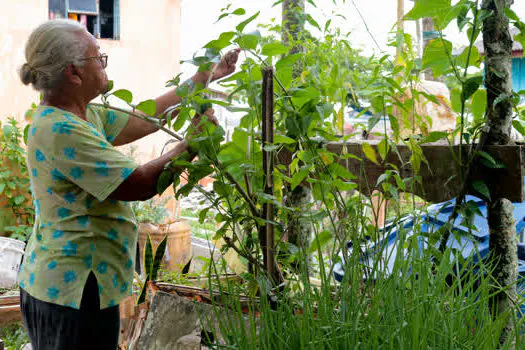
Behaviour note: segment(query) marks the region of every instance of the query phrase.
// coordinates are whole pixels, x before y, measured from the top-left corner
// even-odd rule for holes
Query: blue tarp
[[[373,261],[372,254],[380,254],[383,264],[382,272],[387,275],[392,272],[398,249],[400,232],[403,232],[406,238],[414,236],[414,226],[418,225],[421,229],[417,232],[432,234],[445,225],[449,218],[455,204],[455,200],[429,206],[425,212],[418,215],[407,216],[395,224],[386,225],[381,231],[382,237],[376,242],[365,242],[363,249],[362,261]],[[476,215],[474,222],[475,230],[470,230],[461,224],[464,219],[459,215],[453,225],[452,233],[448,239],[447,246],[459,250],[464,258],[473,257],[474,261],[487,257],[489,250],[489,229],[486,217],[487,213],[485,202],[475,196],[467,196],[465,201],[473,201],[478,207],[483,216]],[[523,237],[525,229],[525,203],[514,203],[514,215],[519,242],[523,242]],[[525,277],[525,243],[518,243],[519,272],[520,276]],[[341,283],[344,275],[344,263],[338,263],[334,268],[334,278]],[[427,249],[427,238],[425,234],[419,234],[418,240],[420,249]],[[348,242],[347,247],[350,251],[353,246],[352,242]]]

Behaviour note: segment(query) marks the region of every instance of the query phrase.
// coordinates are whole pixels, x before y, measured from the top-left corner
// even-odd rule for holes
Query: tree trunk
[[[310,271],[310,259],[307,253],[307,249],[310,245],[312,241],[312,232],[313,228],[311,223],[306,217],[305,213],[308,211],[312,201],[311,189],[303,184],[299,184],[293,191],[288,191],[285,201],[285,205],[296,208],[296,213],[289,214],[288,223],[285,233],[289,242],[297,246],[302,251],[300,264],[306,271]],[[297,41],[304,32],[305,10],[305,0],[284,0],[282,6],[282,36],[284,44],[292,46],[289,52],[291,54],[302,52],[304,48]],[[299,61],[293,68],[293,79],[298,78],[302,72]]]
[[[303,50],[302,46],[297,44],[297,40],[304,31],[305,4],[305,0],[284,0],[282,6],[282,33],[283,43],[287,45],[291,43],[293,45],[290,54],[301,52]]]
[[[512,39],[509,29],[509,21],[504,12],[506,7],[510,6],[512,0],[483,0],[482,5],[483,9],[493,14],[483,20],[483,37],[485,52],[485,83],[487,90],[487,102],[486,123],[490,127],[487,137],[487,144],[505,145],[511,142],[510,137],[512,118],[512,105],[511,101],[512,87],[511,71]],[[494,318],[509,312],[509,318],[500,338],[500,343],[503,344],[513,337],[513,316],[509,311],[513,308],[512,302],[516,299],[516,288],[518,264],[517,260],[516,231],[513,216],[513,205],[508,199],[493,197],[487,205],[490,234],[490,260],[493,265],[493,274],[496,281],[494,292],[498,292],[490,301],[491,308]],[[499,179],[492,179],[491,182],[495,182]],[[507,287],[505,291],[500,290]]]

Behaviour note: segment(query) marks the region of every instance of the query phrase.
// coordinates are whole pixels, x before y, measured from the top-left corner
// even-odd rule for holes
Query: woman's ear
[[[70,64],[65,68],[64,73],[67,82],[76,85],[80,86],[82,83],[82,76],[79,68],[72,64]]]

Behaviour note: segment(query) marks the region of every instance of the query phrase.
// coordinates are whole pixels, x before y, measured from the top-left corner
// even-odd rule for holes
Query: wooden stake
[[[264,184],[264,193],[273,196],[274,192],[273,174],[274,162],[274,151],[268,150],[267,146],[273,145],[274,135],[273,125],[274,121],[273,114],[274,110],[273,87],[273,67],[265,67],[263,70],[262,95],[262,134],[263,150],[262,154],[263,158]],[[274,220],[274,210],[272,202],[263,204],[263,218],[266,220],[264,234],[260,234],[261,244],[263,250],[264,264],[270,277],[276,282],[276,270],[274,254],[274,228],[272,223]]]

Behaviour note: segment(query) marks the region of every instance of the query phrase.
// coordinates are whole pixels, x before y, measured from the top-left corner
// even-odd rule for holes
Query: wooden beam
[[[22,321],[22,316],[19,301],[20,303],[20,298],[17,294],[16,296],[0,297],[0,328],[4,327],[11,323],[18,322]]]
[[[442,202],[456,197],[461,190],[460,171],[458,164],[453,158],[451,150],[457,155],[459,151],[459,146],[451,146],[440,144],[429,144],[420,146],[429,165],[422,163],[420,173],[422,184],[406,190],[430,202]],[[358,178],[354,180],[358,185],[358,190],[366,195],[370,195],[375,190],[379,190],[376,186],[378,178],[387,170],[392,169],[391,164],[398,168],[401,177],[405,179],[414,176],[410,161],[411,151],[406,145],[397,145],[397,153],[391,150],[384,161],[379,164],[373,162],[366,158],[362,149],[362,143],[329,143],[325,145],[327,150],[336,154],[353,154],[359,158],[340,159],[338,162]],[[523,169],[523,161],[525,152],[521,145],[508,145],[498,146],[485,146],[484,151],[500,162],[506,165],[506,169],[489,169],[477,164],[473,172],[473,181],[480,180],[487,180],[493,176],[499,180],[489,184],[494,190],[493,194],[506,198],[514,202],[524,202]],[[291,154],[282,151],[278,156],[281,163],[287,165],[291,163]],[[378,141],[367,141],[377,153],[380,160],[377,148]],[[471,189],[467,193],[475,195],[475,191]],[[467,147],[463,146],[466,152]]]

